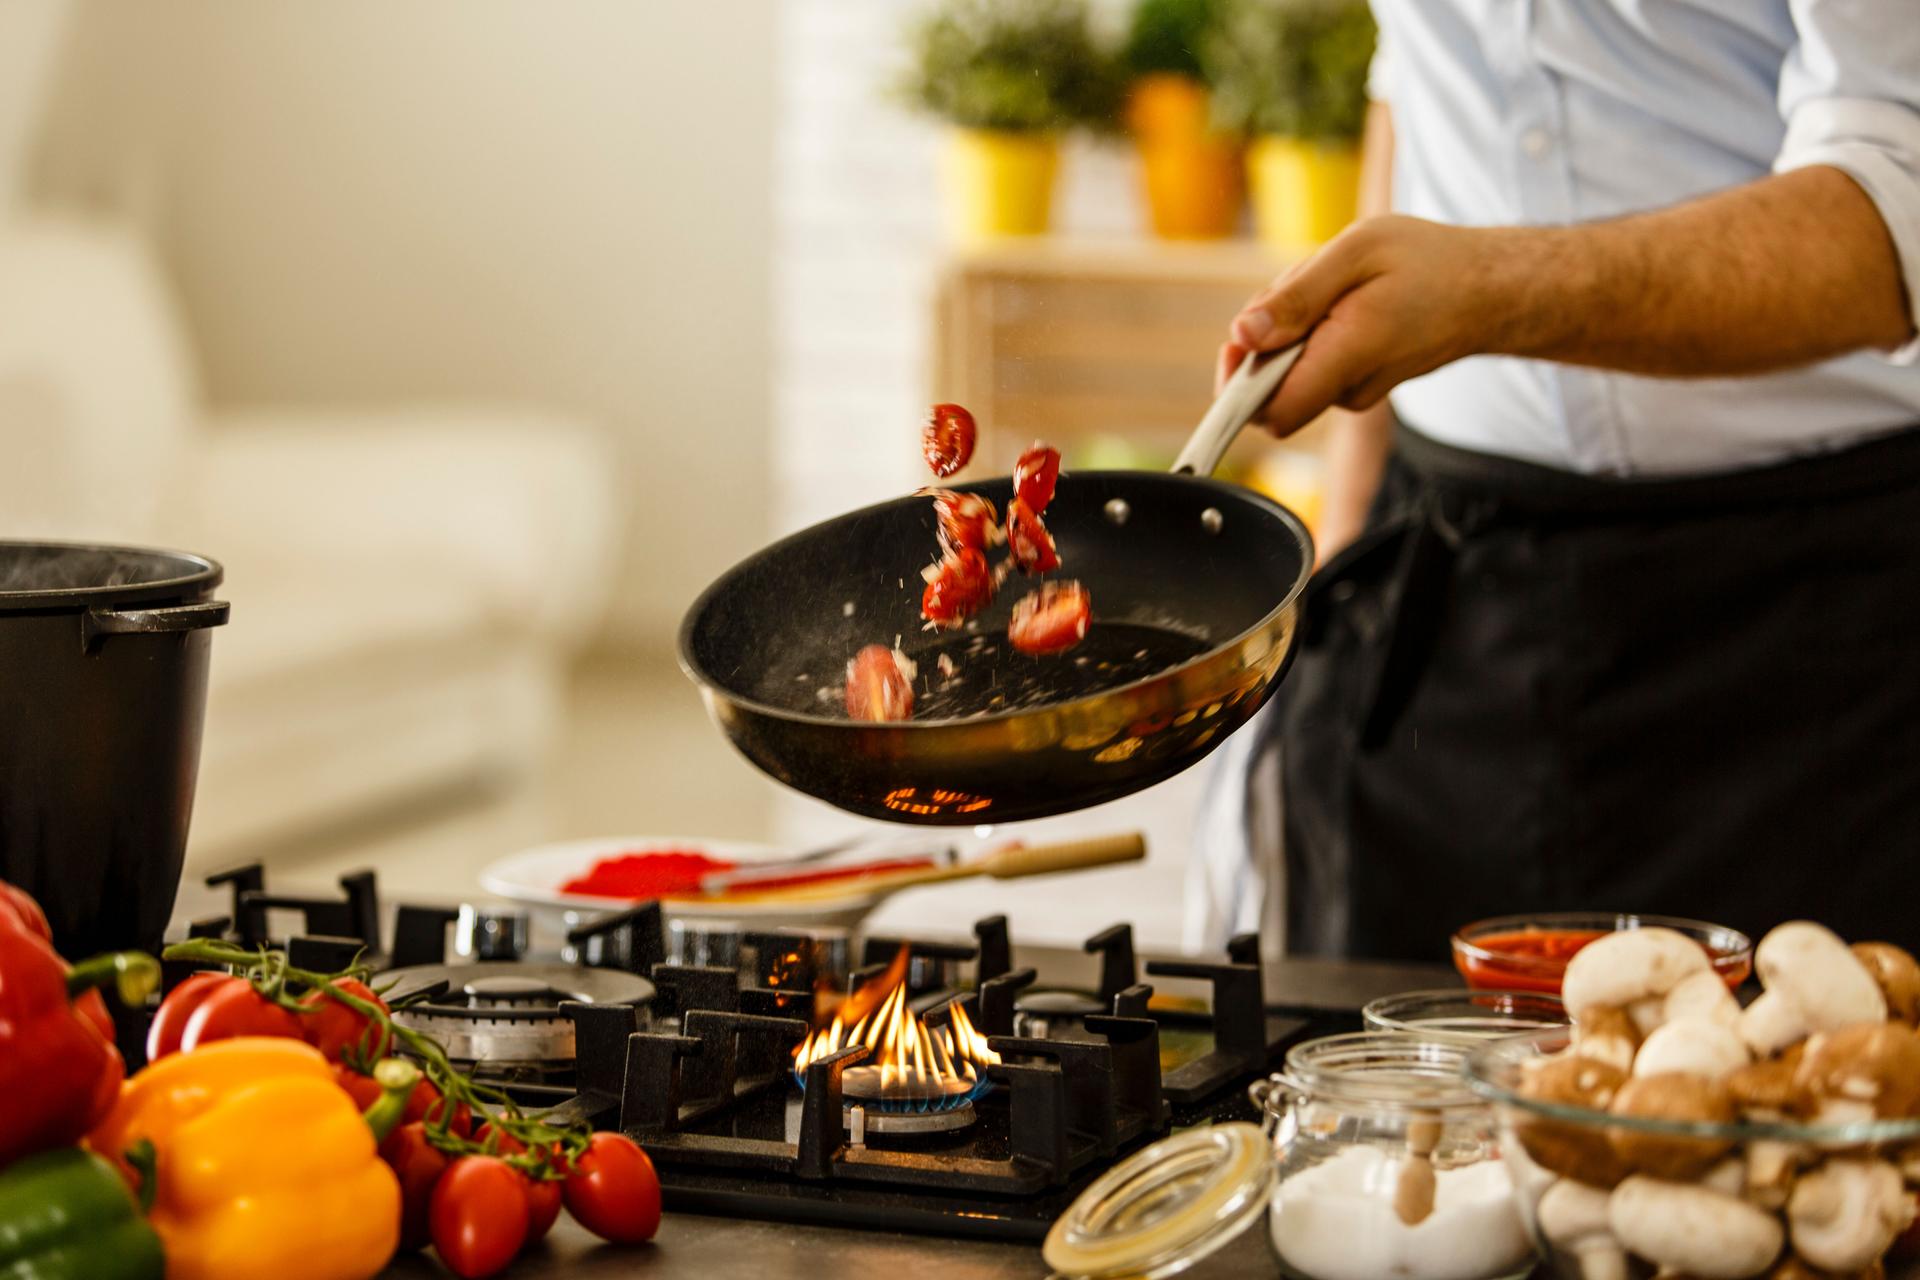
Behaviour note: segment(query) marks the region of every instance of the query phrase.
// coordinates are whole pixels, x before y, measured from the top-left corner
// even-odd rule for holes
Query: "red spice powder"
[[[714,858],[695,850],[664,849],[638,853],[626,853],[598,859],[585,874],[570,879],[560,887],[563,892],[602,897],[645,899],[698,893],[704,877],[737,869],[737,862]]]

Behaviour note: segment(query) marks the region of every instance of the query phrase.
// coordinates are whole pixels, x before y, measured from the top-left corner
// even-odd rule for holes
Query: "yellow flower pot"
[[[1338,233],[1355,218],[1359,178],[1359,148],[1341,144],[1325,144],[1264,134],[1254,139],[1247,152],[1247,168],[1257,234],[1262,241],[1286,255],[1308,253]]]
[[[1058,138],[1052,134],[956,128],[950,136],[945,155],[945,179],[951,228],[956,240],[974,241],[999,237],[1043,234],[1048,229],[1058,158]]]
[[[1160,237],[1179,239],[1220,238],[1234,233],[1244,198],[1242,146],[1238,138],[1216,132],[1211,127],[1209,94],[1203,85],[1177,74],[1152,74],[1136,80],[1128,98],[1127,119],[1142,162],[1142,174],[1151,223]]]

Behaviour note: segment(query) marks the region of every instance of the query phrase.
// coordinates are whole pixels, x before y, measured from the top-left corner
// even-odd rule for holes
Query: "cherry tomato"
[[[1037,513],[1019,498],[1015,498],[1008,506],[1006,535],[1014,563],[1024,572],[1030,574],[1050,572],[1058,568],[1060,563],[1055,543]]]
[[[1075,646],[1084,638],[1090,622],[1090,594],[1077,582],[1045,583],[1016,603],[1009,625],[1009,638],[1015,648],[1028,654],[1041,655],[1062,652]]]
[[[993,574],[983,553],[973,548],[961,548],[949,552],[935,568],[923,595],[922,616],[942,628],[956,627],[990,603],[994,592]]]
[[[980,495],[946,490],[932,490],[939,536],[943,549],[950,551],[962,548],[971,548],[983,551],[994,541],[998,532],[998,514],[991,501]]]
[[[303,1038],[300,1020],[296,1015],[260,994],[247,980],[237,979],[210,991],[191,1012],[180,1035],[180,1051],[190,1051],[203,1044],[243,1036],[277,1036],[299,1040]]]
[[[934,405],[922,430],[923,455],[929,467],[937,477],[946,478],[963,468],[971,458],[977,435],[977,429],[972,415],[960,405],[943,403]]]
[[[402,1123],[420,1122],[430,1124],[438,1122],[447,1105],[439,1089],[423,1077],[409,1096]],[[471,1110],[467,1104],[461,1102],[456,1107],[448,1124],[448,1130],[462,1137],[468,1136],[473,1129]]]
[[[660,1185],[650,1160],[642,1149],[625,1135],[611,1131],[592,1134],[587,1151],[575,1160],[565,1183],[564,1197],[567,1209],[583,1227],[604,1239],[625,1245],[651,1239],[660,1222]]]
[[[218,989],[229,984],[244,983],[244,979],[227,973],[207,971],[195,973],[185,979],[162,999],[150,1025],[146,1048],[149,1061],[155,1061],[180,1050],[182,1037],[189,1019],[201,1004]]]
[[[1060,456],[1057,449],[1037,441],[1018,458],[1013,471],[1013,481],[1017,496],[1036,514],[1043,513],[1054,495],[1060,466]]]
[[[431,1240],[430,1211],[434,1188],[450,1163],[446,1154],[433,1147],[427,1138],[425,1125],[415,1122],[398,1126],[379,1147],[380,1158],[393,1170],[400,1185],[403,1197],[399,1248],[410,1251],[425,1247]]]
[[[301,999],[302,1012],[300,1018],[305,1039],[330,1060],[340,1061],[349,1048],[375,1049],[381,1032],[372,1019],[316,989]],[[362,982],[353,979],[335,980],[334,985],[344,992],[386,1009],[386,1003]]]
[[[499,1158],[487,1156],[465,1156],[453,1161],[438,1178],[430,1196],[428,1219],[431,1240],[444,1265],[466,1280],[493,1275],[509,1266],[526,1240],[530,1211],[521,1175]]]
[[[895,659],[894,652],[885,646],[876,644],[864,647],[848,665],[845,697],[847,713],[853,719],[873,721],[896,721],[911,718],[913,703],[911,677]]]
[[[336,1063],[333,1069],[335,1081],[353,1100],[356,1107],[363,1112],[383,1096],[383,1089],[372,1077],[342,1063]]]
[[[555,1222],[562,1204],[562,1184],[560,1179],[534,1177],[522,1174],[529,1211],[527,1243],[532,1243],[544,1237]],[[518,1156],[529,1150],[520,1140],[488,1123],[481,1126],[473,1135],[473,1140],[484,1145],[490,1142],[501,1155]],[[548,1158],[553,1167],[558,1167],[559,1156],[550,1152]]]

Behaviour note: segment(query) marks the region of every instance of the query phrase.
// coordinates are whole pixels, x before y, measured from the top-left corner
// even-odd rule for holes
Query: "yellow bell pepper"
[[[93,1150],[118,1160],[144,1139],[155,1149],[152,1222],[165,1247],[167,1280],[368,1280],[385,1266],[397,1246],[402,1195],[394,1174],[378,1157],[374,1136],[350,1096],[335,1082],[329,1062],[312,1046],[290,1039],[253,1037],[223,1041],[163,1058],[127,1081],[113,1110],[87,1139]]]

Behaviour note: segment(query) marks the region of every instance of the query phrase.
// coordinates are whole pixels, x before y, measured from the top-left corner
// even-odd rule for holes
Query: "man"
[[[1563,907],[1696,915],[1757,932],[1786,917],[1820,918],[1850,937],[1920,941],[1920,364],[1920,11],[1911,0],[1374,0],[1381,34],[1370,85],[1370,203],[1383,209],[1383,151],[1391,148],[1391,216],[1366,218],[1277,280],[1234,319],[1220,364],[1306,342],[1263,417],[1282,436],[1335,407],[1322,552],[1294,669],[1260,726],[1228,755],[1239,780],[1211,817],[1250,846],[1255,882],[1211,859],[1212,932],[1279,915],[1290,951],[1441,958],[1450,929],[1476,916]]]

